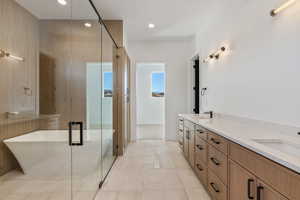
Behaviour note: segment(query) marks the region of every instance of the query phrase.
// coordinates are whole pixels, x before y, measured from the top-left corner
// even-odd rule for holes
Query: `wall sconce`
[[[225,52],[226,48],[227,47],[222,46],[224,47],[222,47],[216,52],[214,54],[215,59],[219,59],[221,53],[224,52]]]
[[[0,58],[5,58],[5,57],[13,59],[19,61],[24,61],[24,58],[16,56],[4,51],[5,50],[0,50]]]
[[[275,16],[280,12],[284,10],[296,2],[296,0],[289,0],[287,1],[279,7],[275,9],[271,10],[270,14],[273,18]]]
[[[221,47],[221,48],[216,51],[216,52],[211,54],[206,58],[203,60],[203,64],[204,63],[210,62],[208,61],[212,59],[216,58],[214,59],[219,59],[219,58],[221,54],[222,53],[226,51],[226,47],[224,46]]]

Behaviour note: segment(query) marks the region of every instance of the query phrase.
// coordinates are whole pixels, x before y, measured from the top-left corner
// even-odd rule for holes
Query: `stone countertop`
[[[180,114],[179,116],[197,124],[208,130],[218,134],[229,140],[234,142],[278,163],[300,174],[300,135],[296,134],[300,131],[300,128],[276,124],[262,121],[243,118],[220,114],[216,114],[213,119],[208,119],[204,115],[190,114]],[[253,140],[267,140],[280,141],[293,146],[290,149],[289,146],[283,146],[279,143],[275,143],[269,146],[257,142]]]

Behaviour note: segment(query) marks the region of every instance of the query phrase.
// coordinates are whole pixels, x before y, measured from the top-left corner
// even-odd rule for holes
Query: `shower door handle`
[[[83,146],[83,122],[69,122],[69,145],[72,146]],[[80,141],[78,143],[74,143],[72,138],[73,132],[72,134],[73,130],[73,126],[75,125],[79,125],[80,129]]]

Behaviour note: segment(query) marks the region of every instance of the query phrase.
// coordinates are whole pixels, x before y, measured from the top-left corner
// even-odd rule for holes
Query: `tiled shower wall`
[[[39,129],[39,121],[41,120],[35,119],[34,120],[30,120],[17,122],[14,123],[0,124],[0,176],[4,175],[6,173],[11,170],[18,168],[19,168],[19,166],[16,159],[4,143],[3,140],[11,138],[22,135],[26,133],[34,131]]]

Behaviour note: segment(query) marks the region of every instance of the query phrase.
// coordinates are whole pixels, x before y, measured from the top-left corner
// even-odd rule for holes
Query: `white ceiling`
[[[191,36],[194,34],[199,26],[199,15],[207,9],[203,6],[206,1],[202,0],[93,0],[101,15],[105,19],[120,19],[124,20],[125,28],[128,40],[151,40],[180,39]],[[88,0],[67,0],[68,2],[67,6],[62,6],[58,4],[56,0],[15,0],[20,4],[40,19],[69,19],[73,18],[80,19],[95,19],[96,17],[89,4]],[[149,23],[153,23],[157,26],[153,29],[147,28]]]

